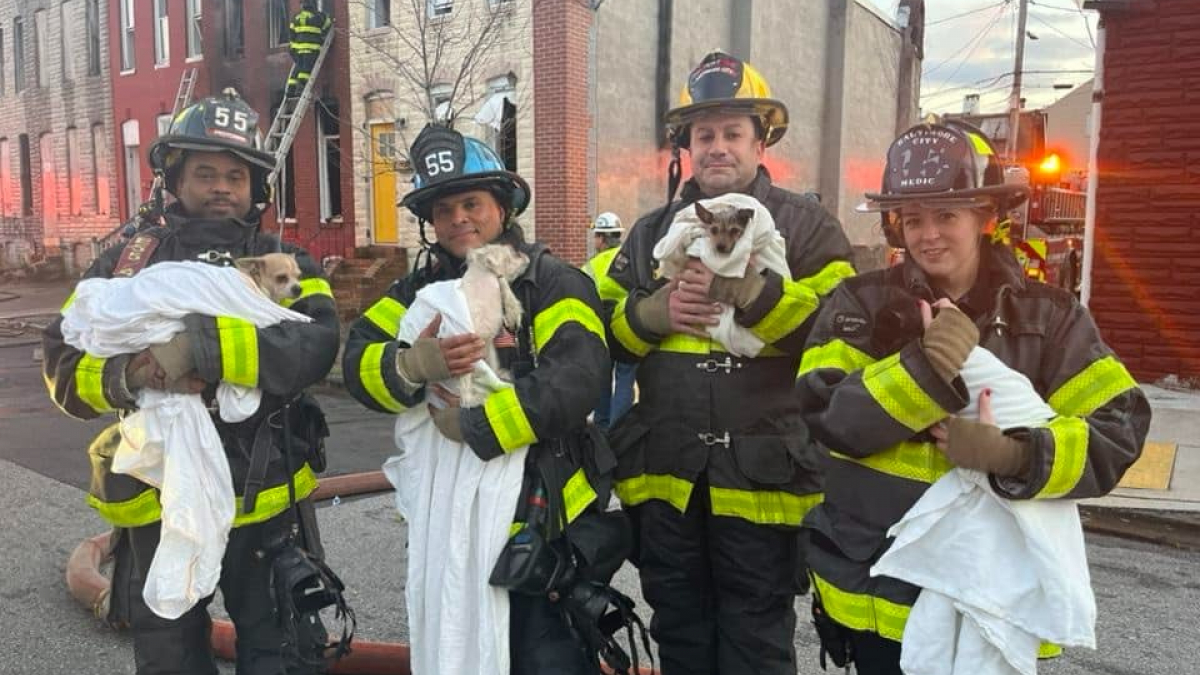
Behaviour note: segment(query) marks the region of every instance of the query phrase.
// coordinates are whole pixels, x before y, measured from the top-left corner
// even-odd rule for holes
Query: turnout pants
[[[663,501],[653,500],[629,509],[637,549],[634,562],[638,564],[644,597],[654,612],[649,631],[658,644],[662,675],[768,675],[797,673],[794,647],[796,576],[800,564],[796,529],[760,525],[737,518],[712,516],[706,479],[702,476],[695,486],[685,514]]]
[[[207,608],[212,598],[206,598],[176,620],[164,619],[153,613],[144,603],[142,591],[160,535],[160,523],[153,523],[142,527],[114,530],[114,564],[109,621],[117,625],[128,625],[133,635],[137,675],[217,675],[218,671],[210,645],[211,621]],[[270,559],[260,559],[257,554],[264,542],[294,522],[293,513],[290,509],[267,521],[232,529],[223,559],[219,584],[225,607],[236,629],[236,675],[307,675],[318,671],[285,662],[281,649],[285,637],[277,622],[276,606],[269,588]],[[308,544],[313,555],[322,556],[314,509],[309,501],[301,501],[299,506]]]

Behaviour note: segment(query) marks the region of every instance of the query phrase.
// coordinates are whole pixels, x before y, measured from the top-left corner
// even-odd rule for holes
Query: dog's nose
[[[290,290],[290,294],[293,298],[297,298],[301,295],[302,290],[299,284],[295,284],[290,287],[289,292]]]

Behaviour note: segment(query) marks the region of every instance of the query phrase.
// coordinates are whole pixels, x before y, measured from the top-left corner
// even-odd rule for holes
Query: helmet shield
[[[698,115],[711,112],[748,115],[757,119],[766,145],[772,145],[782,138],[788,126],[788,111],[783,103],[771,97],[771,91],[765,79],[750,65],[737,58],[722,52],[713,52],[706,56],[689,76],[687,84],[681,93],[679,106],[666,112],[664,120],[671,129],[675,143],[683,148],[690,147],[690,122]]]

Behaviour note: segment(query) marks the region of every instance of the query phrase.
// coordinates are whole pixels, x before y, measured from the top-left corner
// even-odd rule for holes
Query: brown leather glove
[[[414,384],[421,384],[449,379],[451,375],[437,338],[429,337],[417,338],[410,348],[399,350],[396,357],[396,368],[399,375],[406,380]]]
[[[125,380],[124,384],[126,391],[135,396],[137,391],[151,385],[156,379],[158,366],[148,349],[131,356],[125,368]]]
[[[956,308],[943,307],[925,330],[921,344],[933,368],[942,379],[949,383],[957,376],[971,349],[977,345],[979,340],[979,331],[973,321],[964,313]]]
[[[945,423],[949,435],[943,453],[958,467],[978,470],[1004,477],[1025,477],[1030,470],[1032,459],[1032,449],[1024,442],[1006,435],[996,426],[961,417],[950,417]]]
[[[668,283],[635,304],[634,310],[641,325],[649,331],[657,335],[665,336],[672,333],[670,317],[669,303],[673,285]]]
[[[464,439],[460,423],[460,414],[461,408],[455,407],[437,408],[429,405],[429,411],[436,427],[447,439],[458,442],[464,442]]]
[[[168,342],[158,345],[154,345],[148,348],[164,374],[164,379],[166,383],[174,382],[195,369],[196,365],[192,350],[192,342],[187,330],[174,335]]]
[[[766,284],[766,278],[761,274],[748,270],[746,276],[741,278],[714,276],[711,282],[708,295],[714,300],[742,309],[749,307],[761,294]]]

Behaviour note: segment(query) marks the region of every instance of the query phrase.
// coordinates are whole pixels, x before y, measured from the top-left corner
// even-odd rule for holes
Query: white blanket
[[[396,506],[409,525],[406,597],[408,608],[412,672],[424,675],[454,675],[472,673],[504,675],[510,671],[508,591],[488,585],[488,577],[508,537],[522,483],[527,447],[484,463],[467,445],[449,440],[438,431],[423,404],[399,414],[395,428],[395,440],[399,453],[384,464],[384,472],[396,489]],[[469,313],[457,280],[431,284],[419,292],[401,322],[398,338],[411,343],[439,311],[443,317],[440,336],[472,332]],[[483,362],[475,381],[508,387]]]
[[[896,540],[870,572],[907,581],[923,589],[908,619],[903,636],[901,666],[907,675],[1034,675],[1037,668],[1037,653],[1041,641],[1094,648],[1096,611],[1076,502],[1067,500],[1015,501],[997,496],[983,472],[955,469],[937,481],[889,532]],[[1042,425],[1054,415],[1023,374],[1011,370],[985,349],[975,347],[962,371],[973,404],[963,415],[977,418],[977,400],[982,389],[991,387],[996,424],[1002,428]]]
[[[200,395],[172,393],[143,389],[137,394],[138,409],[121,420],[121,443],[113,458],[112,471],[131,475],[161,490],[162,532],[142,594],[148,607],[159,616],[175,620],[216,588],[227,538],[235,513],[234,492],[228,463],[219,436]],[[181,318],[190,313],[239,317],[262,327],[286,320],[309,322],[312,318],[278,306],[264,296],[237,270],[191,262],[164,262],[146,268],[132,278],[88,279],[77,284],[74,302],[65,311],[61,329],[66,343],[92,355],[106,358],[140,351],[165,342],[185,328]],[[246,419],[257,410],[262,392],[221,382],[216,391],[222,419],[231,423]]]
[[[653,256],[660,261],[659,272],[665,278],[674,278],[685,266],[689,257],[696,257],[716,275],[731,278],[743,278],[753,259],[755,274],[769,269],[790,280],[791,273],[787,262],[785,241],[776,228],[773,217],[763,204],[753,197],[739,193],[731,193],[710,199],[699,201],[707,209],[723,203],[738,208],[751,208],[755,212],[745,231],[729,254],[720,254],[713,249],[704,225],[697,216],[694,203],[677,212],[666,235],[655,244]],[[720,324],[709,327],[709,334],[734,355],[752,357],[760,352],[764,343],[748,329],[735,323],[733,307],[725,307],[719,318]]]

